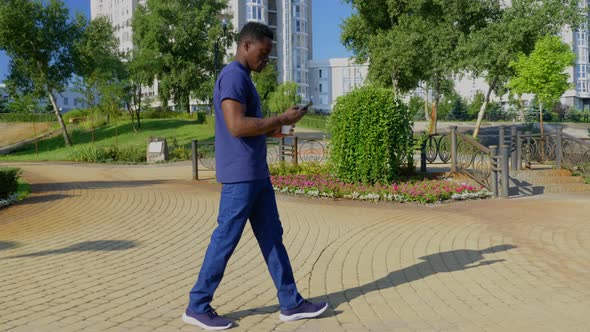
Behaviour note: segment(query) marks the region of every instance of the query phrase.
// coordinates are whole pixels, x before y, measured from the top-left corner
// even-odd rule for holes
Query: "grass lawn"
[[[118,145],[119,148],[133,147],[146,148],[149,137],[159,137],[166,138],[170,147],[174,137],[180,145],[189,146],[192,139],[203,140],[211,140],[214,136],[214,126],[211,121],[200,124],[195,120],[189,119],[146,119],[141,122],[142,126],[140,132],[134,133],[130,121],[120,121],[117,127],[114,123],[94,130],[94,145],[101,147],[106,147]],[[27,145],[24,149],[5,156],[0,156],[0,161],[30,161],[34,160],[49,161],[69,160],[68,156],[72,149],[92,145],[92,136],[91,132],[75,126],[71,125],[68,128],[74,147],[65,147],[63,136],[61,135],[39,141],[39,156],[37,160],[34,144]]]

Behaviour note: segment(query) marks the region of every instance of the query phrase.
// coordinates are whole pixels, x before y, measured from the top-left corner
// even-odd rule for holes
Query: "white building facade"
[[[304,101],[309,99],[309,82],[308,63],[312,56],[312,49],[311,0],[228,0],[228,7],[224,16],[229,16],[233,27],[237,32],[248,22],[259,22],[269,25],[275,32],[274,45],[271,57],[277,61],[277,68],[279,75],[279,82],[293,81],[299,84],[299,93]],[[107,16],[115,29],[116,35],[120,42],[120,52],[128,52],[133,49],[131,20],[137,6],[145,4],[145,0],[91,0],[91,15],[93,19],[100,16]],[[145,90],[146,97],[157,99],[157,81],[153,87]],[[235,45],[226,53],[235,55]]]
[[[91,0],[91,19],[103,16],[107,17],[111,23],[115,31],[115,35],[119,41],[119,51],[126,54],[133,49],[132,32],[131,21],[134,12],[138,5],[145,3],[145,0]]]
[[[338,97],[346,94],[356,88],[363,86],[367,77],[369,64],[356,64],[353,59],[345,58],[333,58],[325,60],[313,60],[309,62],[309,84],[310,98],[314,103],[313,108],[317,111],[323,113],[330,113]]]

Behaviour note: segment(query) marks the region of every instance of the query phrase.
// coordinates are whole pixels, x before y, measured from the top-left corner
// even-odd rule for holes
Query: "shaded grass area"
[[[28,144],[20,150],[5,156],[0,156],[0,161],[29,161],[33,160],[52,161],[69,160],[69,155],[73,149],[89,146],[106,147],[116,146],[120,148],[126,148],[133,147],[146,150],[149,137],[156,137],[167,138],[169,145],[174,138],[178,145],[189,146],[192,139],[203,140],[211,140],[214,136],[214,125],[210,122],[200,123],[196,120],[186,119],[151,119],[142,121],[142,126],[139,132],[134,132],[130,121],[121,121],[117,123],[112,122],[105,126],[94,129],[94,144],[92,140],[92,130],[87,130],[71,125],[68,128],[74,147],[66,147],[62,134],[38,142],[39,153],[37,158],[34,143]]]

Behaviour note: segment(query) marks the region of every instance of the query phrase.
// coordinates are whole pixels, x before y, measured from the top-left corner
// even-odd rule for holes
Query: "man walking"
[[[218,182],[222,183],[218,225],[213,233],[196,283],[190,293],[190,301],[183,318],[184,322],[209,330],[220,330],[230,328],[233,323],[217,315],[210,305],[215,291],[220,283],[229,259],[238,243],[246,223],[249,220],[276,288],[281,311],[280,318],[283,322],[318,316],[327,309],[328,304],[324,302],[314,304],[303,299],[297,289],[288,255],[282,241],[283,231],[279,217],[266,159],[266,137],[282,137],[281,126],[294,124],[302,118],[305,112],[294,105],[277,117],[262,118],[259,96],[250,76],[251,71],[260,72],[267,64],[272,47],[273,31],[264,24],[250,22],[244,26],[239,35],[236,59],[223,68],[215,84],[213,101],[216,115],[215,142],[216,174]]]

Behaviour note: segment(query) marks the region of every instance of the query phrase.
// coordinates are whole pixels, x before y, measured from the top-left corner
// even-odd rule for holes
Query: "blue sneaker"
[[[302,304],[297,307],[293,309],[281,311],[280,316],[280,320],[285,322],[288,321],[292,321],[296,320],[316,317],[322,314],[328,307],[328,303],[326,302],[312,303],[306,300]]]
[[[198,326],[206,330],[223,330],[232,327],[232,322],[217,315],[217,313],[213,310],[207,313],[201,314],[197,314],[192,312],[187,309],[185,313],[183,314],[182,319],[185,323],[193,325]]]

